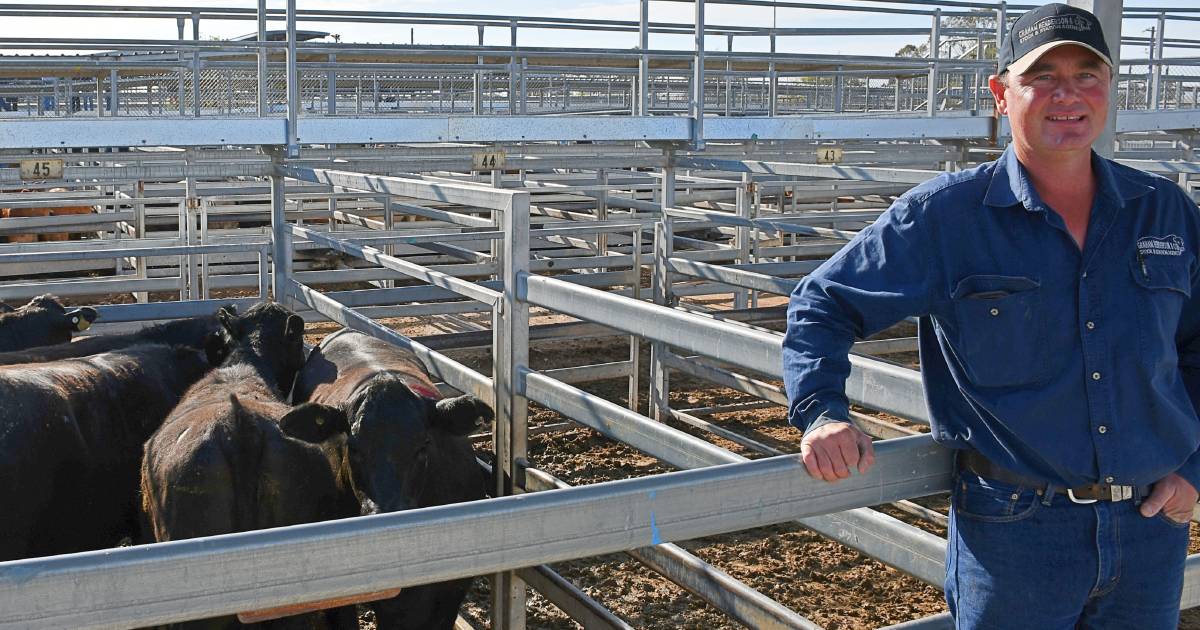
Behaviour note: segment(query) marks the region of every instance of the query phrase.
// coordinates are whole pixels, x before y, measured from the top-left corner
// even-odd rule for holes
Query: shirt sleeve
[[[870,336],[909,316],[927,314],[940,281],[940,267],[932,261],[935,242],[924,207],[903,196],[872,225],[862,230],[851,242],[800,282],[791,295],[787,315],[787,329],[783,343],[783,376],[789,400],[788,422],[806,431],[833,422],[849,422],[849,403],[844,391],[850,368],[848,353],[855,339]]]
[[[1191,272],[1191,295],[1184,305],[1176,335],[1178,362],[1181,376],[1195,410],[1200,416],[1200,252],[1195,252]],[[1175,472],[1186,479],[1194,488],[1200,490],[1200,451],[1196,451]],[[1179,194],[1175,197],[1182,201],[1180,211],[1188,215],[1196,213],[1195,204],[1185,194]],[[1169,189],[1173,194],[1178,190],[1174,183],[1169,183]],[[1199,237],[1192,242],[1200,241]]]

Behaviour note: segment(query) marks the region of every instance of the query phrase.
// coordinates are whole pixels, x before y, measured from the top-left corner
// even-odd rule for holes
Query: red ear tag
[[[408,383],[409,390],[422,397],[437,400],[441,399],[442,397],[439,391],[435,389],[417,382]]]

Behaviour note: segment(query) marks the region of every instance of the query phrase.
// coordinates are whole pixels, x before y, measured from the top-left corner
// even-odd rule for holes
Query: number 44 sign
[[[64,161],[60,159],[24,160],[20,161],[20,178],[24,180],[62,179],[63,175],[63,171]]]
[[[477,152],[472,154],[472,169],[478,171],[488,171],[492,170],[503,169],[505,165],[506,153],[503,151],[490,151],[488,152]]]

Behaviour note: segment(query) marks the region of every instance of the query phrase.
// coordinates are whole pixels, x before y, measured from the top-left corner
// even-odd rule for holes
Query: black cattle
[[[310,355],[297,379],[293,398],[343,408],[349,416],[351,435],[347,445],[354,490],[364,515],[477,500],[485,497],[486,482],[467,436],[480,422],[490,421],[493,412],[485,403],[469,395],[444,400],[414,355],[385,342],[354,331],[343,330],[326,337]],[[466,579],[403,589],[397,598],[372,603],[380,630],[452,628],[471,580]]]
[[[0,561],[109,547],[137,533],[137,483],[143,443],[161,423],[186,389],[210,369],[203,353],[187,348],[148,344],[88,357],[30,365],[0,367],[0,507]]]
[[[240,317],[224,309],[217,313],[231,352],[222,366],[194,385],[158,431],[146,442],[141,479],[144,511],[157,542],[290,525],[356,515],[357,503],[338,488],[337,472],[348,469],[343,460],[348,429],[345,414],[336,408],[313,404],[291,408],[281,400],[303,360],[303,320],[277,304],[259,304]],[[353,609],[342,609],[265,622],[267,628],[296,628],[355,627]],[[180,624],[188,628],[227,628],[239,625],[232,616]]]
[[[0,352],[0,366],[22,363],[34,363],[78,357],[112,351],[141,344],[151,344],[178,345],[203,350],[209,355],[210,364],[219,365],[223,360],[224,345],[220,333],[220,325],[215,315],[181,319],[150,326],[138,331],[124,334],[88,336],[72,342],[41,346],[10,352]]]
[[[33,299],[27,304],[19,308],[0,313],[0,352],[7,352],[70,341],[73,333],[85,330],[97,319],[97,311],[89,306],[67,311],[53,296],[43,295]]]

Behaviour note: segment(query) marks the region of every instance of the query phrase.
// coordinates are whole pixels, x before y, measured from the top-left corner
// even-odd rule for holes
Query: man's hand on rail
[[[831,422],[804,434],[801,444],[801,457],[811,477],[834,483],[850,476],[850,469],[856,467],[859,473],[866,473],[873,465],[875,460],[871,438],[850,423]]]

